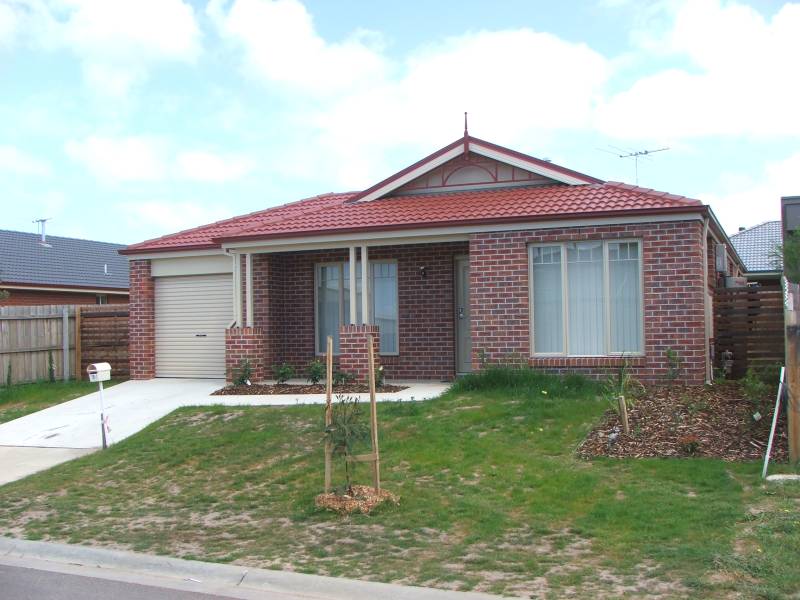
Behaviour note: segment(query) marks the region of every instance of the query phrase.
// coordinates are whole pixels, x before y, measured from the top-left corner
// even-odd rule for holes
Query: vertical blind
[[[531,278],[533,290],[533,345],[535,354],[561,354],[583,356],[642,352],[642,319],[641,256],[639,241],[610,242],[588,241],[531,247]]]

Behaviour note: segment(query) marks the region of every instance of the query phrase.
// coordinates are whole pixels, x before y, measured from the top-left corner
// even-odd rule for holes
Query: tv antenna
[[[667,147],[653,149],[634,151],[624,149],[613,146],[610,146],[611,150],[600,149],[604,151],[615,155],[619,158],[633,158],[635,166],[635,182],[637,186],[639,182],[638,177],[638,162],[640,158],[649,158],[651,154],[668,150],[671,148]]]
[[[37,223],[38,227],[38,232],[41,236],[40,245],[46,248],[52,247],[46,240],[46,232],[45,230],[47,221],[51,220],[51,218],[41,218],[33,221],[33,223]]]

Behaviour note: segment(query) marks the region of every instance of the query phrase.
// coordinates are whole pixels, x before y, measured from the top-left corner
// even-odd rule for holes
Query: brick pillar
[[[367,334],[373,334],[373,344],[376,369],[380,365],[379,354],[379,327],[375,325],[342,325],[339,330],[340,344],[339,364],[341,370],[354,376],[356,381],[363,382],[367,381],[369,369],[368,365]]]
[[[149,379],[155,377],[155,333],[154,310],[154,280],[151,275],[151,262],[147,260],[131,260],[129,264],[130,280],[129,315],[129,349],[130,375],[131,379]]]
[[[232,382],[243,361],[249,361],[251,369],[251,381],[258,382],[265,380],[267,366],[265,360],[266,336],[264,329],[257,327],[238,327],[227,329],[225,337],[226,347],[226,381]]]

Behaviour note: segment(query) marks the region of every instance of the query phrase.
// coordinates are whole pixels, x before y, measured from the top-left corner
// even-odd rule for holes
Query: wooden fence
[[[129,373],[128,354],[128,305],[47,305],[43,306],[12,306],[0,307],[0,371],[2,384],[5,385],[10,375],[11,383],[45,380],[50,377],[50,362],[56,379],[85,378],[85,368],[89,363],[103,361],[112,363],[112,373],[114,377],[127,377]]]
[[[714,306],[715,360],[716,366],[721,367],[724,354],[727,350],[733,353],[732,377],[737,378],[744,376],[749,367],[758,367],[784,363],[785,356],[784,337],[783,292],[779,289],[751,288],[722,288],[715,290]]]

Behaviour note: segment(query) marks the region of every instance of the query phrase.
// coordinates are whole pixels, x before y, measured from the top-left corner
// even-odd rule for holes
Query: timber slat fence
[[[0,382],[5,386],[10,366],[11,383],[16,383],[45,380],[49,377],[49,358],[51,353],[55,378],[61,380],[85,376],[85,368],[90,362],[111,362],[113,377],[127,377],[129,373],[128,352],[128,305],[44,305],[40,306],[10,306],[0,307]]]
[[[732,377],[737,378],[745,376],[747,368],[783,364],[785,356],[784,341],[783,291],[779,289],[755,288],[724,288],[715,290],[714,314],[715,358],[717,366],[721,366],[723,352],[728,351],[733,353]]]

